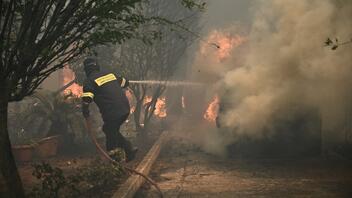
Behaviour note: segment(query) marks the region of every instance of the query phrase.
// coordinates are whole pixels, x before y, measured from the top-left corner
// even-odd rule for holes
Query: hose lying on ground
[[[118,162],[117,162],[110,157],[103,149],[99,144],[96,139],[94,134],[92,130],[91,121],[88,117],[86,120],[85,118],[87,130],[90,137],[94,143],[97,149],[103,157],[107,159],[109,161],[114,164],[118,164]],[[138,175],[142,177],[149,183],[156,188],[161,198],[163,197],[162,191],[161,190],[157,184],[149,177],[148,176],[133,169],[128,167],[125,165],[121,164],[122,168],[131,173]]]

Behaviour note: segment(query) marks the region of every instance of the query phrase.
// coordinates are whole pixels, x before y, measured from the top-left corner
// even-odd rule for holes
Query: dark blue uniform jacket
[[[123,88],[125,88],[129,85],[128,80],[113,72],[103,71],[91,71],[83,85],[83,89],[82,100],[87,105],[83,105],[83,108],[88,108],[88,104],[93,101],[97,104],[102,115],[103,121],[113,121],[118,119],[122,116],[128,115],[130,112],[130,107],[128,99]]]

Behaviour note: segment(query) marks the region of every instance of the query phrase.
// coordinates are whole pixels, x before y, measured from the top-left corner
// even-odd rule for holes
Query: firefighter
[[[85,118],[89,118],[89,104],[94,101],[97,105],[104,121],[103,130],[106,136],[106,148],[108,152],[115,150],[117,148],[123,148],[126,154],[126,161],[132,160],[135,156],[137,149],[132,147],[132,145],[119,131],[121,125],[125,122],[129,115],[130,111],[130,105],[123,89],[128,87],[130,81],[113,72],[103,71],[99,66],[95,58],[87,58],[84,62],[84,70],[87,78],[84,83],[83,87],[82,102],[83,100],[82,109],[82,113]]]

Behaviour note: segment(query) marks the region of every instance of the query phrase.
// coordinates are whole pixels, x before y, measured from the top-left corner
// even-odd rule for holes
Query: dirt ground
[[[180,139],[170,141],[166,146],[152,169],[151,177],[157,181],[164,194],[164,197],[274,197],[352,197],[352,163],[349,161],[329,161],[322,159],[265,159],[259,160],[227,159],[214,156],[203,152],[197,147]],[[150,197],[158,197],[156,191],[146,183],[136,195],[137,198]]]

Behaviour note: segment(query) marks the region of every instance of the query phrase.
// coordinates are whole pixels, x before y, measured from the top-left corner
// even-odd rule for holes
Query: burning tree
[[[0,97],[0,178],[1,182],[0,194],[4,197],[25,197],[21,182],[11,150],[11,145],[8,134],[7,119],[8,103],[12,101],[20,101],[26,96],[31,95],[36,89],[50,74],[78,56],[87,49],[99,44],[103,44],[111,42],[120,43],[137,35],[136,29],[150,19],[135,11],[137,3],[143,0],[77,0],[73,1],[53,0],[48,1],[32,0],[24,1],[8,0],[0,2],[0,88],[1,92]],[[189,0],[182,0],[183,4],[190,8],[199,5]]]
[[[137,130],[146,129],[150,121],[155,112],[164,100],[165,103],[165,98],[160,98],[166,90],[167,80],[170,79],[178,68],[177,65],[189,45],[193,43],[194,37],[181,29],[171,29],[167,26],[151,24],[151,26],[144,27],[141,31],[146,31],[155,30],[162,33],[162,37],[154,42],[150,45],[145,44],[139,40],[132,40],[123,44],[121,48],[121,52],[120,63],[122,72],[130,79],[145,80],[156,80],[164,83],[151,85],[147,83],[145,84],[129,84],[136,102],[134,113],[134,120]],[[175,20],[182,23],[182,27],[192,30],[198,27],[199,12],[195,11],[185,10],[175,2],[171,0],[166,1],[162,0],[154,0],[144,8],[144,12],[148,15],[152,16],[157,14],[159,16],[171,20]],[[142,122],[145,127],[141,127]]]

